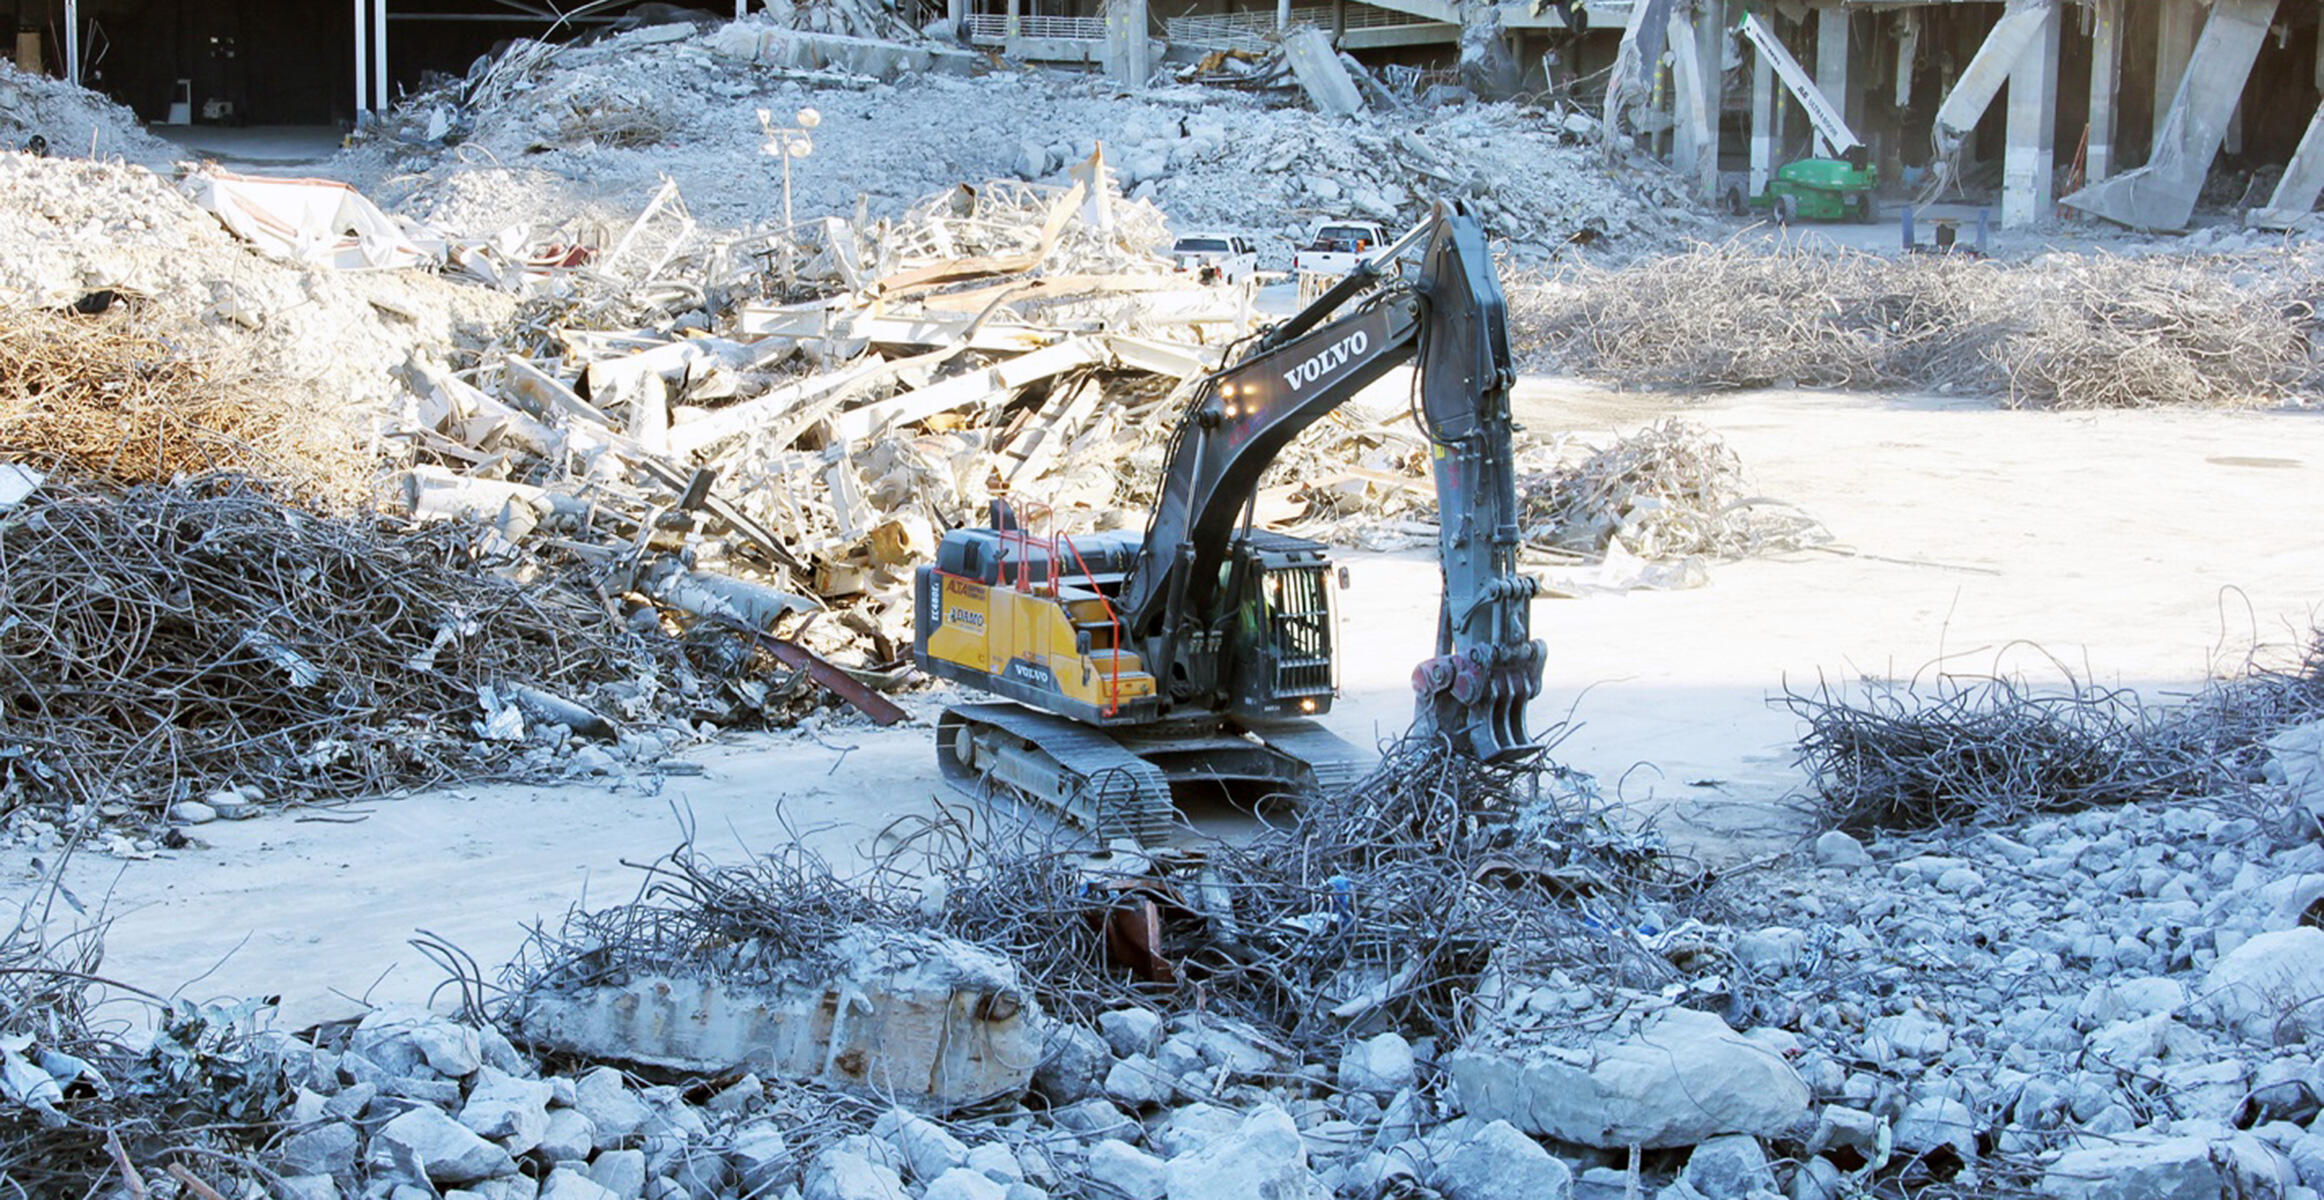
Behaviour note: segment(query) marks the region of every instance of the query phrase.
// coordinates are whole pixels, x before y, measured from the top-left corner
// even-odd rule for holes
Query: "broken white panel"
[[[1084,336],[990,367],[969,372],[841,414],[832,421],[838,438],[848,441],[861,440],[889,426],[911,423],[947,410],[1005,395],[1029,384],[1077,367],[1094,364],[1107,358],[1103,341]]]
[[[1318,111],[1332,115],[1351,115],[1365,108],[1361,92],[1332,47],[1327,35],[1313,26],[1305,26],[1283,37],[1285,56],[1299,84]]]
[[[188,180],[196,204],[213,214],[230,231],[270,255],[292,261],[348,269],[401,268],[442,262],[446,254],[440,242],[431,249],[424,247],[351,186],[332,180],[261,178],[210,170]]]
[[[923,347],[947,346],[991,352],[1020,353],[1053,343],[1065,335],[1058,329],[999,320],[980,320],[984,313],[929,311],[906,313],[876,313],[859,309],[835,311],[822,301],[783,305],[748,301],[739,307],[738,324],[741,333],[758,338],[861,340],[872,345]]]
[[[874,373],[887,365],[877,358],[840,371],[814,376],[770,390],[762,396],[710,412],[693,420],[676,422],[668,431],[669,453],[682,458],[757,428],[780,421],[813,400],[835,392]]]
[[[2211,165],[2218,152],[2278,6],[2277,0],[2215,0],[2167,118],[2160,124],[2149,160],[2145,166],[2090,186],[2066,198],[2064,203],[2095,216],[2141,230],[2177,230],[2185,228]]]

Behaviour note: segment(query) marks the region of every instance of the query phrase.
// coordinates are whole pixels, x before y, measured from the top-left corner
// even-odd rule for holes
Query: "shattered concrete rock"
[[[1306,1146],[1292,1117],[1280,1107],[1266,1105],[1249,1114],[1234,1130],[1169,1161],[1165,1169],[1166,1194],[1169,1200],[1207,1200],[1228,1196],[1268,1197],[1272,1200],[1328,1200],[1330,1192],[1309,1169]]]
[[[1430,1184],[1450,1200],[1565,1200],[1573,1194],[1573,1171],[1510,1123],[1496,1119],[1482,1126],[1455,1146],[1430,1178]]]
[[[2290,1163],[2280,1153],[2249,1135],[2220,1139],[2189,1137],[2151,1143],[2093,1147],[2069,1151],[2054,1161],[2041,1177],[2040,1194],[2058,1200],[2213,1200],[2225,1196],[2281,1197],[2298,1184]]]
[[[1669,1007],[1647,1017],[1571,1046],[1516,1039],[1505,1043],[1487,1028],[1445,1059],[1461,1108],[1474,1118],[1507,1120],[1530,1133],[1601,1148],[1690,1146],[1724,1133],[1777,1136],[1807,1117],[1810,1091],[1784,1059],[1738,1034],[1716,1015]]]

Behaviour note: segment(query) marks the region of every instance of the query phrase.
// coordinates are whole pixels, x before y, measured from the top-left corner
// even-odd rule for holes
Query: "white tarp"
[[[384,213],[349,185],[331,180],[254,177],[209,170],[190,179],[195,202],[218,217],[229,230],[278,258],[345,269],[398,268],[441,262],[443,246],[423,247]]]

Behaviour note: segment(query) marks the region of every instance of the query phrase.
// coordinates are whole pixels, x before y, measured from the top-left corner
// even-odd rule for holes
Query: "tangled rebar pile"
[[[144,1195],[145,1179],[164,1189],[188,1179],[237,1194],[236,1185],[281,1181],[255,1160],[257,1149],[277,1130],[273,1117],[288,1100],[279,1066],[269,1048],[251,1036],[252,1019],[264,1002],[214,1006],[169,1000],[101,976],[104,926],[92,923],[53,939],[43,934],[61,890],[53,876],[24,897],[0,941],[0,1096],[0,1184],[11,1197],[93,1196],[110,1180],[125,1195]],[[96,1012],[99,997],[116,1006],[125,1000],[153,1008],[150,1039],[128,1039]],[[188,1187],[177,1195],[206,1194]]]
[[[684,684],[685,658],[675,642],[639,634],[574,588],[525,585],[492,573],[481,528],[451,523],[414,527],[370,517],[318,517],[239,477],[212,478],[116,493],[56,481],[0,515],[0,812],[27,802],[101,802],[150,811],[227,786],[274,799],[366,795],[455,776],[474,778],[509,773],[522,743],[479,737],[480,693],[520,684],[575,699],[616,684],[643,710]]]
[[[129,304],[114,304],[110,312],[84,316],[29,308],[0,312],[0,452],[35,462],[57,462],[124,483],[161,483],[180,476],[218,470],[249,471],[311,489],[358,491],[372,468],[353,436],[334,436],[327,424],[294,407],[258,373],[213,354],[197,354],[154,335]]]
[[[1831,539],[1821,524],[1783,503],[1748,494],[1739,457],[1717,435],[1673,418],[1650,426],[1578,458],[1559,461],[1547,471],[1522,479],[1520,501],[1530,539],[1563,550],[1602,555],[1618,537],[1629,552],[1647,560],[1700,555],[1730,559],[1790,551]]]
[[[493,989],[503,998],[625,980],[629,972],[704,971],[739,979],[811,958],[858,924],[941,933],[1015,961],[1046,1011],[1088,1023],[1101,1011],[1125,1005],[1193,1006],[1242,1019],[1309,1057],[1329,1052],[1359,1020],[1421,1036],[1459,1037],[1466,1001],[1497,954],[1520,954],[1528,971],[1563,965],[1622,986],[1661,987],[1679,972],[1632,936],[1638,929],[1669,928],[1700,903],[1705,880],[1691,864],[1609,823],[1589,781],[1538,757],[1511,765],[1479,765],[1423,738],[1396,744],[1373,774],[1337,794],[1307,799],[1294,820],[1247,843],[1207,842],[1192,857],[1118,857],[1101,867],[1054,832],[969,830],[963,821],[933,822],[905,837],[882,836],[888,853],[851,879],[797,845],[749,864],[719,867],[684,847],[652,865],[637,901],[541,928]],[[1150,905],[1158,919],[1160,941],[1126,948],[1108,922],[1117,913]],[[462,981],[482,997],[481,979]]]
[[[2051,255],[2025,262],[2001,263],[1940,256],[1889,256],[1809,245],[1735,240],[1613,270],[1583,263],[1553,277],[1511,281],[1512,340],[1532,364],[1643,387],[1686,389],[1816,386],[1952,391],[2003,396],[2013,405],[2066,408],[2265,405],[2314,392],[2321,379],[2311,354],[2318,327],[2312,298],[2324,273],[2324,254],[2304,247],[2230,256]]]
[[[2254,668],[2242,676],[2215,682],[2183,705],[2151,706],[2129,689],[2095,687],[2068,675],[2062,686],[2043,689],[2015,676],[1962,677],[1939,674],[1932,685],[1864,686],[1854,695],[1825,681],[1810,691],[1787,691],[1783,702],[1808,725],[1796,751],[1826,820],[1843,830],[1917,829],[1972,822],[2006,822],[2041,812],[2070,811],[2097,806],[2221,795],[2257,780],[2267,738],[2286,727],[2324,716],[2324,638],[2319,638],[2291,670]]]

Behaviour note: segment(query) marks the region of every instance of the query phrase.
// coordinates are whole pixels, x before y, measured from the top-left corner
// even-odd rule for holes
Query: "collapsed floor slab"
[[[812,959],[784,963],[760,978],[722,977],[703,968],[637,973],[622,981],[540,989],[522,996],[509,1013],[518,1035],[534,1044],[572,1054],[698,1072],[749,1071],[807,1081],[942,1112],[1026,1089],[1043,1052],[1044,1019],[1013,964],[997,955],[949,939],[857,928]]]

